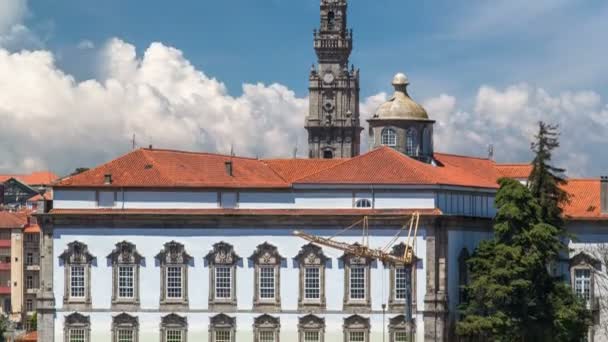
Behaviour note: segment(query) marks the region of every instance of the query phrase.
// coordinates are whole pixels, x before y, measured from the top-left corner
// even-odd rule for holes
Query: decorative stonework
[[[216,342],[216,338],[217,334],[229,334],[231,342],[235,342],[236,328],[236,318],[231,317],[222,313],[215,316],[210,317],[209,331],[209,342]]]
[[[107,257],[112,266],[112,309],[115,311],[135,311],[139,308],[140,302],[139,283],[140,267],[144,262],[145,258],[138,253],[134,244],[126,241],[117,243],[115,249]],[[122,268],[132,268],[133,290],[133,295],[131,298],[119,295],[119,275],[121,266]]]
[[[260,342],[260,334],[274,334],[275,340],[276,342],[280,342],[280,320],[278,317],[274,317],[267,314],[264,314],[254,319],[253,329],[254,331],[254,342]]]
[[[338,259],[343,262],[344,268],[344,287],[343,310],[348,313],[366,313],[371,311],[371,299],[370,290],[371,282],[370,273],[372,260],[368,258],[364,258],[346,253]],[[363,270],[364,274],[363,284],[364,286],[363,298],[355,298],[354,293],[351,294],[352,287],[351,284],[351,275],[355,268]],[[355,245],[360,245],[356,243]]]
[[[396,337],[397,334],[408,334],[410,331],[415,332],[415,324],[408,323],[404,315],[399,315],[389,319],[389,328],[388,326],[389,334],[389,342],[394,342],[398,341]]]
[[[344,319],[343,329],[344,335],[344,341],[348,342],[352,340],[348,337],[352,334],[362,334],[365,342],[370,342],[369,334],[370,335],[370,319],[355,314]]]
[[[325,328],[325,319],[314,315],[310,314],[299,318],[298,329],[299,338],[299,342],[305,342],[305,334],[310,333],[314,334],[318,334],[319,339],[317,340],[320,342],[324,342]]]
[[[299,252],[294,258],[298,265],[299,269],[299,284],[298,307],[299,311],[312,312],[320,312],[326,309],[326,299],[325,286],[326,278],[325,274],[327,261],[329,260],[324,254],[321,247],[311,243],[303,246]],[[319,293],[319,298],[307,298],[305,293],[306,277],[307,272],[317,272],[318,269]]]
[[[159,262],[161,270],[161,277],[160,285],[161,289],[160,302],[160,308],[164,311],[180,311],[187,310],[189,306],[188,295],[188,267],[193,259],[184,249],[184,245],[175,241],[172,241],[165,244],[163,250],[156,256],[156,260]],[[177,268],[181,270],[181,296],[173,298],[168,294],[168,270]]]
[[[183,342],[187,342],[188,332],[188,325],[187,318],[172,313],[163,317],[162,316],[160,329],[161,337],[161,342],[167,342],[168,338],[167,337],[168,334],[180,334],[182,339],[180,340]]]
[[[280,311],[281,307],[280,278],[280,269],[283,258],[278,252],[277,248],[265,241],[263,244],[258,245],[255,251],[250,258],[254,265],[254,298],[253,300],[254,310],[265,312],[276,312]],[[263,272],[273,272],[274,282],[274,294],[273,298],[265,298],[261,291],[264,291],[264,285],[260,283],[262,282]]]
[[[412,264],[408,266],[404,266],[403,264],[397,264],[390,262],[384,265],[390,268],[389,277],[389,288],[388,311],[392,313],[403,313],[406,308],[406,299],[398,295],[398,291],[404,291],[401,287],[403,279],[398,279],[398,272],[403,272],[404,267],[408,273],[409,272],[411,283],[411,290],[410,294],[412,302],[412,313],[416,313],[416,264],[418,259],[414,254]],[[405,242],[393,246],[391,253],[394,256],[402,258],[405,254],[406,246]]]
[[[79,241],[75,241],[68,244],[68,248],[59,256],[59,258],[64,267],[64,291],[63,304],[66,309],[77,311],[88,311],[91,307],[91,266],[95,260],[95,257],[89,253],[87,245]],[[81,278],[84,283],[84,290],[82,296],[75,296],[73,289],[72,275],[78,272],[82,269]]]
[[[112,342],[120,342],[119,338],[119,334],[128,333],[129,331],[132,335],[133,342],[138,342],[139,332],[139,322],[137,317],[124,313],[120,314],[112,318]]]
[[[595,273],[601,271],[601,262],[592,256],[584,252],[580,252],[571,257],[569,262],[571,285],[574,290],[576,287],[576,272],[580,270],[588,270],[590,275],[589,297],[588,305],[594,315],[594,320],[596,321],[600,318],[598,317],[600,308],[599,299],[596,295],[596,284]]]
[[[86,342],[90,341],[90,334],[91,330],[90,325],[90,316],[85,316],[77,312],[68,315],[64,317],[64,342],[70,342],[70,335],[77,335],[83,337]]]
[[[236,293],[236,282],[237,274],[236,270],[237,264],[241,259],[235,252],[233,246],[222,241],[213,245],[213,250],[208,253],[205,258],[209,266],[209,310],[213,311],[228,312],[236,311],[237,302]],[[221,270],[229,269],[230,275],[230,295],[227,297],[218,295],[217,287],[217,278],[218,267]]]

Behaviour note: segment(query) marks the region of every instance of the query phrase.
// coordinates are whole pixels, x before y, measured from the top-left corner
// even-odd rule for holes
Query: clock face
[[[325,84],[331,84],[334,80],[334,75],[331,73],[326,73],[323,78]]]

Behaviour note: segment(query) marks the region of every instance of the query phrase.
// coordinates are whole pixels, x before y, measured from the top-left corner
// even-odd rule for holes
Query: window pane
[[[260,279],[259,278],[260,298],[263,299],[275,299],[275,271],[274,267],[261,267],[259,275]]]
[[[167,269],[167,298],[182,298],[182,266],[168,266]]]
[[[118,298],[134,298],[134,266],[120,266],[118,270]]]
[[[259,342],[275,342],[275,332],[271,330],[263,330],[259,331]]]
[[[166,342],[182,342],[182,331],[180,330],[167,330],[166,333]]]
[[[320,299],[320,268],[316,267],[309,267],[304,269],[304,299]]]
[[[74,265],[70,267],[70,277],[70,297],[75,298],[85,298],[85,270],[84,266],[74,266]]]
[[[69,342],[85,342],[86,340],[85,334],[85,330],[83,329],[69,329]]]
[[[370,200],[368,199],[361,199],[356,202],[356,208],[371,208],[372,206],[372,204]]]
[[[231,298],[231,286],[232,282],[231,277],[232,276],[231,267],[216,267],[215,282],[215,287],[216,285],[215,292],[216,298],[227,299]]]
[[[133,342],[133,330],[129,329],[119,329],[117,332],[118,337],[118,341],[116,342]]]
[[[229,330],[216,330],[215,333],[215,342],[231,342],[231,331]]]
[[[400,332],[395,332],[394,339],[395,342],[408,342],[407,335],[407,333],[403,331],[398,331]]]
[[[352,266],[350,270],[350,299],[365,299],[365,268],[360,266]]]
[[[316,331],[305,331],[304,334],[304,342],[320,342],[320,332]]]
[[[395,299],[400,300],[405,300],[406,298],[406,268],[402,267],[399,267],[395,269]]]
[[[365,340],[365,333],[362,331],[352,331],[350,332],[349,333],[349,342],[364,342]]]
[[[575,293],[582,298],[587,301],[589,301],[591,297],[591,269],[575,269]]]
[[[381,144],[387,146],[396,146],[397,144],[397,138],[396,133],[393,129],[387,128],[382,131],[381,140]]]

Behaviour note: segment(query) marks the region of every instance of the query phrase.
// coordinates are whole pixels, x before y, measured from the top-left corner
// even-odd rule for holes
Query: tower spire
[[[347,29],[347,0],[321,0],[320,11],[320,27],[314,31],[314,47],[318,60],[318,66],[311,69],[309,80],[310,105],[306,123],[309,139],[309,157],[314,158],[344,158],[356,156],[360,151],[360,134],[362,130],[359,118],[359,71],[353,67],[349,70],[349,58],[352,51],[353,43],[352,30]]]

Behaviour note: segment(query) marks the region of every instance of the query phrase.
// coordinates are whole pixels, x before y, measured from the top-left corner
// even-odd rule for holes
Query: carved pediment
[[[355,255],[349,253],[345,253],[338,259],[345,263],[343,264],[356,265],[368,265],[371,263],[372,259],[370,258],[366,258]],[[362,247],[362,245],[358,243],[354,243],[352,247],[357,248]]]
[[[182,327],[186,327],[187,325],[187,317],[183,317],[173,313],[170,314],[165,316],[161,318],[161,323],[163,326]]]
[[[136,249],[135,245],[127,241],[123,241],[116,244],[114,249],[111,254],[106,257],[111,260],[112,264],[140,264],[144,257],[139,254]]]
[[[324,254],[322,248],[312,243],[304,245],[294,259],[302,265],[316,265],[320,266],[325,264],[328,259]]]
[[[75,241],[68,244],[68,247],[58,258],[67,264],[89,264],[96,258],[91,254],[89,253],[87,245],[79,241]]]
[[[184,245],[175,241],[165,243],[163,250],[155,257],[163,264],[187,264],[193,259],[185,250]]]
[[[139,325],[138,322],[138,318],[134,316],[132,316],[126,313],[122,313],[118,315],[113,317],[113,325],[117,326],[121,326],[136,327]]]
[[[90,318],[89,316],[85,316],[77,312],[72,313],[72,314],[65,316],[65,324],[68,325],[89,325],[90,323]]]
[[[278,252],[278,249],[273,245],[268,243],[267,241],[262,244],[258,245],[256,249],[251,258],[256,264],[267,265],[276,265],[280,264],[283,258]]]
[[[258,328],[278,328],[280,325],[280,318],[271,316],[267,314],[264,314],[254,319],[254,326]]]
[[[231,327],[231,328],[235,326],[236,318],[231,317],[225,314],[221,313],[217,315],[210,318],[210,325],[214,327],[225,327],[223,328]]]
[[[403,241],[402,243],[395,245],[392,247],[391,252],[390,254],[399,258],[403,258],[404,254],[405,256],[406,246],[407,246]],[[413,261],[415,262],[419,259],[415,256],[417,255],[413,255]]]
[[[324,327],[325,325],[325,319],[312,314],[310,314],[299,318],[299,327],[305,329],[307,328],[312,329],[320,329]]]
[[[405,316],[403,315],[399,315],[389,319],[389,327],[394,328],[401,329],[407,327],[407,321]]]
[[[208,253],[205,258],[209,264],[214,265],[233,265],[237,263],[241,258],[236,254],[232,245],[228,243],[222,241],[213,245],[213,250]]]
[[[355,314],[344,319],[344,327],[354,329],[352,328],[359,329],[369,329],[370,325],[370,321],[369,318],[366,318]]]
[[[601,263],[599,260],[584,252],[580,252],[572,257],[571,256],[570,263],[570,267],[583,265],[587,265],[599,270],[601,269]]]

